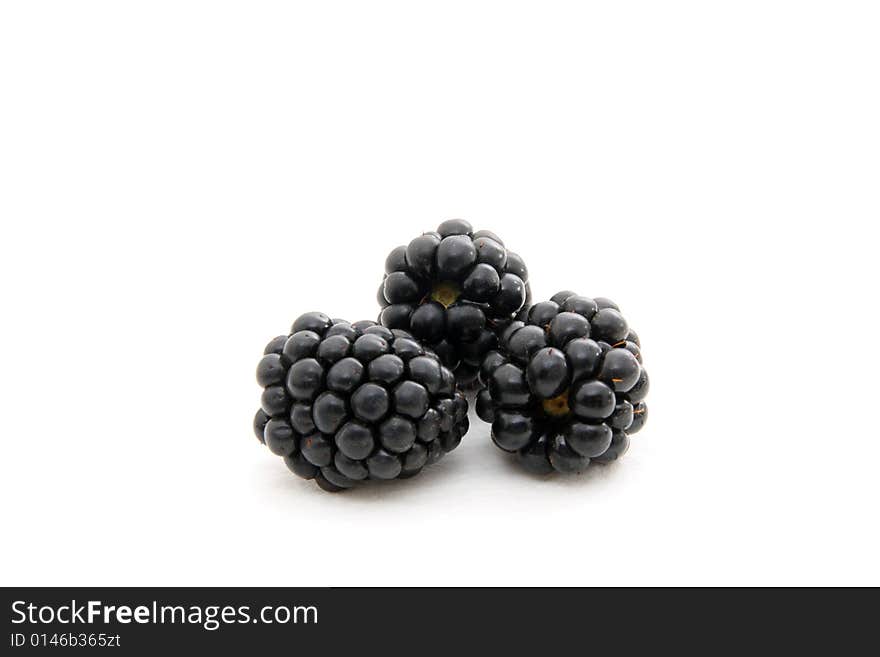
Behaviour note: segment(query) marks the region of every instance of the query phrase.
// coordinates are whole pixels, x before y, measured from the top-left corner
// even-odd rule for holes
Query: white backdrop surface
[[[0,348],[0,490],[5,538],[0,546],[0,581],[7,585],[406,585],[879,584],[878,497],[876,252],[880,170],[880,8],[870,2],[469,3],[106,2],[4,3],[0,11],[0,266],[3,314]],[[332,496],[295,477],[253,437],[250,426],[260,395],[253,374],[264,344],[308,309],[353,319],[376,318],[375,292],[388,250],[457,215],[500,234],[528,263],[536,301],[562,289],[615,298],[640,335],[652,384],[649,421],[621,462],[579,478],[537,480],[512,467],[476,416],[460,448],[415,479]]]

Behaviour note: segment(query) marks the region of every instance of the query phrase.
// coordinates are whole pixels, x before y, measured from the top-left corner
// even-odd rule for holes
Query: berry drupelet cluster
[[[642,365],[640,340],[610,299],[582,297],[568,290],[545,301],[532,305],[526,265],[493,232],[474,231],[468,222],[456,219],[444,222],[434,231],[425,233],[388,254],[378,299],[382,308],[378,321],[348,322],[315,312],[299,316],[289,333],[269,342],[256,372],[263,390],[260,409],[253,420],[256,436],[296,474],[334,492],[353,487],[363,480],[409,478],[457,447],[468,428],[468,403],[461,391],[479,389],[476,398],[476,414],[491,425],[491,439],[533,473],[581,473],[592,463],[608,463],[620,457],[647,419],[648,374]]]
[[[468,429],[467,401],[456,388],[454,375],[433,352],[404,331],[386,328],[371,321],[351,323],[314,312],[302,315],[294,322],[290,334],[277,337],[267,345],[257,368],[257,381],[264,389],[254,421],[255,435],[274,453],[283,457],[289,469],[301,477],[315,480],[322,489],[334,492],[348,488],[365,479],[393,479],[413,476],[457,446]]]
[[[474,383],[485,355],[497,347],[497,336],[530,302],[527,269],[522,259],[515,253],[508,251],[500,238],[488,231],[474,231],[468,221],[450,220],[441,224],[435,232],[428,232],[412,240],[408,245],[395,248],[386,259],[385,276],[377,297],[383,309],[378,319],[384,327],[408,331],[419,341],[431,347],[454,373],[458,383],[464,386]]]
[[[483,361],[479,376],[482,387],[477,397],[476,409],[480,418],[491,424],[492,440],[503,450],[514,453],[525,468],[536,473],[562,472],[567,473],[582,472],[592,462],[605,463],[616,460],[627,450],[630,435],[640,430],[647,420],[647,407],[644,401],[649,387],[648,375],[643,366],[639,339],[612,301],[601,298],[591,299],[566,290],[530,307],[524,320],[512,322],[501,334],[498,348],[489,353]]]

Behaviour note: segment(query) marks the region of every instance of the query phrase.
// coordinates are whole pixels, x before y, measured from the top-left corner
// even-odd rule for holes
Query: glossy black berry
[[[390,396],[388,391],[378,383],[369,382],[359,386],[352,395],[351,404],[353,415],[364,422],[377,422],[386,416],[390,408]]]
[[[410,318],[410,330],[414,336],[428,343],[435,343],[443,340],[446,333],[446,308],[438,302],[428,300],[414,309]]]
[[[611,444],[612,436],[612,430],[606,423],[592,424],[585,422],[573,421],[564,426],[563,433],[566,443],[569,447],[583,457],[594,458],[604,453]]]
[[[420,356],[411,359],[408,364],[410,377],[417,383],[423,385],[429,393],[437,394],[443,385],[443,376],[440,362],[434,358],[424,356]]]
[[[415,423],[411,419],[398,415],[394,415],[383,421],[379,428],[379,435],[382,446],[388,451],[394,453],[405,453],[414,445],[417,436]]]
[[[552,398],[561,394],[568,388],[571,378],[566,357],[562,351],[554,348],[544,348],[535,353],[528,362],[527,373],[527,378],[530,388],[539,398],[546,399]]]
[[[590,459],[579,454],[568,445],[564,437],[557,434],[549,438],[547,446],[547,456],[553,469],[561,473],[569,474],[580,473],[584,471],[590,463]]]
[[[303,436],[299,442],[300,450],[305,458],[311,463],[319,468],[328,465],[332,462],[333,451],[331,443],[321,434],[313,434],[308,436]]]
[[[500,408],[495,414],[495,419],[492,425],[492,437],[497,446],[507,451],[516,451],[528,445],[532,440],[535,430],[535,423],[529,415]]]
[[[495,410],[493,404],[492,398],[487,388],[482,388],[477,394],[475,402],[477,415],[486,422],[493,423],[495,418]],[[262,427],[257,427],[255,419],[255,432],[257,432],[257,437],[262,441],[263,437],[262,432]]]
[[[266,386],[283,383],[286,373],[283,361],[280,355],[272,353],[264,356],[259,363],[257,369],[257,381],[262,386]]]
[[[455,385],[455,376],[431,348],[424,346],[409,333],[367,321],[352,324],[320,313],[308,313],[295,320],[290,335],[274,338],[266,347],[257,368],[257,380],[263,387],[260,409],[253,418],[253,432],[274,453],[283,457],[290,471],[301,477],[314,480],[322,489],[334,492],[350,488],[367,479],[393,479],[413,476],[457,446],[468,427],[467,402]],[[457,243],[445,250],[444,267],[453,269],[471,258],[469,249]],[[406,248],[391,254],[386,265],[391,274],[409,268]],[[397,289],[394,294],[406,296],[411,287],[406,279],[394,276],[386,286]],[[454,224],[445,227],[450,235],[464,236]],[[426,247],[417,245],[415,257]]]
[[[547,454],[547,435],[540,435],[534,439],[529,444],[517,451],[518,462],[528,471],[540,475],[552,473],[554,469],[549,460]]]
[[[315,478],[316,483],[323,489],[329,492],[337,492],[354,486],[355,481],[347,477],[343,474],[334,466],[329,466],[323,467]]]
[[[297,445],[294,432],[290,424],[283,419],[277,418],[272,418],[266,424],[264,430],[264,437],[265,443],[273,453],[284,456],[292,453],[296,451]]]
[[[430,404],[430,396],[427,390],[423,385],[411,380],[401,382],[393,390],[394,406],[396,412],[414,419],[422,417],[427,410]]]
[[[253,421],[253,430],[259,441],[265,443],[264,434],[265,426],[272,417],[266,413],[261,409],[256,412]]]
[[[326,386],[330,390],[345,394],[353,392],[364,380],[365,376],[365,367],[361,361],[353,357],[347,357],[333,364],[328,371],[326,379]],[[341,336],[335,336],[328,339],[333,340]]]
[[[552,301],[540,302],[531,306],[528,311],[527,316],[529,324],[540,327],[546,330],[560,311],[559,305]]]
[[[603,363],[598,375],[599,379],[619,392],[627,392],[637,383],[642,371],[639,362],[633,354],[625,348],[612,349],[605,354]]]
[[[623,400],[616,404],[615,409],[608,421],[609,425],[614,428],[625,430],[631,426],[634,418],[634,406],[629,400]]]
[[[284,387],[280,385],[272,385],[264,389],[261,398],[261,408],[268,416],[283,416],[288,410],[290,406],[291,400]]]
[[[510,363],[505,363],[496,368],[489,378],[488,389],[494,403],[501,407],[511,407],[515,408],[527,406],[531,399],[531,392],[522,369]]]
[[[280,335],[270,341],[266,346],[264,350],[264,355],[273,354],[281,354],[284,346],[289,336],[287,335]]]
[[[530,296],[527,267],[519,256],[509,251],[496,235],[488,231],[476,231],[464,220],[454,219],[443,222],[436,231],[419,236],[405,246],[395,248],[386,258],[384,279],[379,292],[381,311],[378,321],[388,328],[405,330],[434,351],[461,385],[475,382],[484,356],[497,346],[498,335],[524,308]]]
[[[313,479],[319,471],[318,467],[309,462],[302,453],[298,452],[284,457],[284,462],[291,471],[298,476],[305,479]]]
[[[550,340],[553,345],[557,347],[562,348],[573,339],[589,337],[591,330],[589,321],[583,316],[574,312],[567,311],[563,311],[556,316],[551,322],[547,331]]]
[[[615,405],[615,396],[613,390],[603,382],[594,380],[585,380],[574,384],[569,395],[569,405],[572,411],[578,416],[585,419],[601,421],[609,417],[613,413]]]
[[[610,344],[614,344],[625,339],[629,331],[626,321],[618,310],[610,307],[606,307],[599,310],[593,317],[591,324],[594,339],[604,341]]]
[[[295,431],[301,435],[307,435],[313,433],[316,429],[312,416],[312,406],[302,403],[294,403],[290,412],[290,419],[291,425]]]
[[[642,402],[647,395],[649,388],[649,379],[647,373],[643,368],[635,385],[628,391],[627,398],[634,403]]]
[[[500,277],[497,270],[493,266],[484,263],[480,263],[475,266],[464,281],[462,287],[463,293],[473,300],[479,302],[489,302],[500,291]]]
[[[442,239],[436,251],[436,275],[443,280],[457,281],[462,280],[477,262],[477,252],[470,235],[451,235]]]
[[[328,363],[335,363],[348,355],[352,347],[351,343],[345,336],[339,335],[331,336],[320,342],[319,346],[316,350],[318,359]]]
[[[323,335],[326,330],[331,327],[333,323],[329,316],[319,312],[311,312],[300,316],[293,324],[291,330],[291,335],[301,331],[306,330],[311,331],[319,335]]]
[[[572,380],[576,380],[595,377],[598,373],[603,361],[604,353],[599,344],[589,339],[573,339],[565,345],[564,350],[570,370]]]
[[[564,312],[571,312],[582,316],[588,320],[591,320],[598,310],[598,305],[593,299],[576,295],[570,295],[562,304],[560,309]]]
[[[372,425],[365,424],[361,422],[352,420],[346,423],[335,435],[335,443],[339,450],[341,452],[351,459],[361,461],[374,451],[375,441]]]
[[[472,231],[471,225],[467,221],[460,219],[450,219],[441,223],[436,232],[442,237],[457,235],[469,235]]]
[[[378,335],[372,334],[365,334],[356,339],[353,344],[353,356],[362,362],[367,363],[389,351],[389,345],[386,339]]]
[[[416,475],[426,465],[428,458],[428,447],[420,443],[416,443],[404,454],[402,471],[400,477],[408,477]]]
[[[510,357],[522,365],[526,365],[534,354],[538,351],[544,348],[547,344],[547,337],[543,329],[538,326],[527,325],[513,333],[507,342],[507,352]]]
[[[431,279],[434,275],[436,267],[436,253],[441,240],[435,235],[426,234],[412,240],[406,248],[404,265],[402,270],[413,274],[420,280]]]
[[[601,455],[595,458],[595,461],[599,463],[609,463],[614,461],[621,457],[628,449],[630,443],[628,434],[626,431],[615,429],[613,432],[611,444],[607,450]]]
[[[627,433],[631,435],[641,430],[647,420],[648,414],[648,408],[644,402],[640,402],[633,405],[633,419],[631,424],[626,430]]]
[[[286,379],[286,388],[294,400],[312,401],[324,387],[324,367],[316,359],[308,358],[293,363],[287,372]]]
[[[417,438],[422,442],[426,444],[430,443],[438,437],[441,431],[442,416],[438,410],[434,408],[429,408],[421,418],[417,422]]]
[[[645,401],[649,386],[638,336],[630,329],[616,304],[605,298],[590,299],[565,290],[553,296],[551,300],[534,304],[500,332],[497,346],[486,353],[479,369],[480,388],[476,400],[477,416],[492,425],[492,440],[503,450],[515,453],[522,466],[535,474],[583,472],[592,462],[608,463],[620,457],[629,446],[629,436],[643,428],[647,415]]]
[[[369,363],[368,370],[368,376],[369,380],[385,386],[393,385],[403,377],[405,370],[405,363],[400,357],[394,354],[384,354],[373,360]]]
[[[527,295],[527,284],[517,275],[513,273],[506,273],[500,278],[499,291],[491,303],[491,308],[495,315],[504,316],[515,314],[522,308],[526,301]]]
[[[317,333],[308,330],[304,330],[293,334],[288,338],[283,347],[282,354],[285,360],[290,363],[310,357],[314,355],[321,338]]]
[[[423,291],[418,281],[410,275],[401,271],[388,274],[385,279],[383,290],[385,298],[392,304],[412,303],[418,300],[423,293]]]
[[[346,400],[337,392],[327,391],[320,394],[313,405],[313,419],[316,426],[319,431],[324,434],[334,434],[346,419],[347,415]]]
[[[369,474],[368,470],[364,464],[360,461],[351,459],[343,454],[341,451],[337,451],[334,457],[334,465],[337,471],[346,477],[352,480],[362,480],[367,478]]]
[[[577,296],[576,293],[569,290],[564,290],[566,291],[561,291],[555,294],[551,297],[550,301],[560,306],[570,297]]]
[[[402,462],[398,456],[388,452],[383,449],[379,449],[366,459],[366,466],[371,477],[377,479],[393,479],[399,476],[402,470]]]
[[[471,343],[477,340],[486,325],[486,317],[482,310],[474,305],[461,303],[448,308],[446,312],[446,335],[451,342],[457,345]]]

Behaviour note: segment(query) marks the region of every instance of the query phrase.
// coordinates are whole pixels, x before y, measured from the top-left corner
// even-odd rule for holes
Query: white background
[[[2,540],[0,578],[5,585],[317,585],[880,584],[878,523],[877,224],[880,214],[880,13],[872,2],[468,2],[387,2],[7,2],[0,10],[0,268],[3,312],[0,369]],[[265,343],[307,310],[355,319],[376,318],[375,294],[388,250],[458,215],[498,233],[527,260],[536,300],[565,288],[616,299],[641,337],[652,384],[649,421],[622,462],[579,478],[539,480],[520,473],[492,443],[478,418],[460,448],[414,480],[331,496],[294,476],[252,436],[251,421],[260,397],[253,373]]]

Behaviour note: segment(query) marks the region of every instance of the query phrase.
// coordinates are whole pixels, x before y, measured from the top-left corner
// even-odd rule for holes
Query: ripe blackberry
[[[642,428],[647,418],[645,399],[649,388],[648,374],[642,366],[640,342],[613,302],[602,298],[591,299],[567,291],[529,307],[525,320],[512,322],[500,336],[498,349],[486,355],[479,374],[482,387],[477,396],[476,409],[480,418],[492,424],[492,440],[503,450],[515,453],[524,467],[534,473],[582,472],[592,462],[607,463],[621,457],[629,445],[629,436]]]
[[[257,367],[257,381],[265,389],[253,423],[256,436],[274,453],[284,457],[285,463],[297,476],[315,480],[322,489],[334,492],[351,487],[362,480],[414,477],[425,465],[435,462],[458,445],[468,428],[467,401],[456,389],[454,376],[430,349],[422,346],[407,332],[385,328],[371,321],[351,323],[314,312],[302,315],[294,322],[290,334],[270,340]]]
[[[430,345],[455,375],[460,385],[475,382],[484,354],[497,347],[497,335],[530,301],[527,269],[522,258],[506,249],[502,240],[489,231],[474,231],[468,222],[456,219],[443,222],[436,231],[426,233],[412,240],[408,245],[395,248],[386,259],[385,276],[378,293],[378,300],[383,309],[379,317],[380,324],[389,328],[406,330],[423,343]]]

